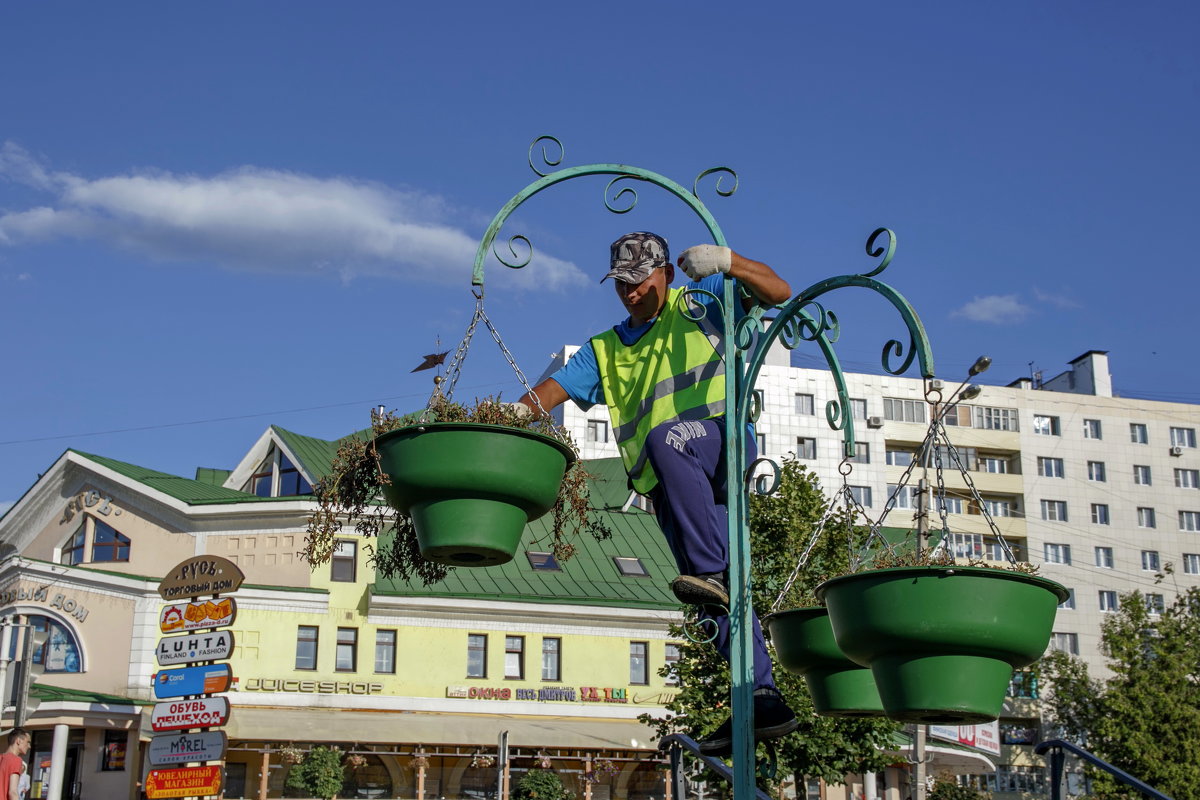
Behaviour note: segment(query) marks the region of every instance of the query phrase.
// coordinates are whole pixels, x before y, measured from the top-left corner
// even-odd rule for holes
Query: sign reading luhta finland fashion
[[[218,600],[204,600],[195,602],[171,604],[163,607],[160,612],[159,626],[162,633],[169,633],[231,626],[236,618],[236,604],[233,598],[225,597]]]
[[[230,664],[222,664],[186,667],[169,670],[161,670],[154,676],[153,685],[155,697],[159,699],[224,692],[228,690],[232,681],[232,672]]]
[[[210,731],[199,733],[178,733],[162,734],[152,738],[147,749],[147,756],[151,766],[166,766],[179,765],[195,762],[218,761],[224,757],[227,745],[227,735],[222,731]]]
[[[195,633],[166,637],[159,640],[156,652],[156,657],[159,665],[164,666],[219,660],[228,658],[233,654],[234,638],[232,631],[211,631],[213,632]]]
[[[202,697],[194,699],[157,703],[152,707],[151,726],[153,731],[160,732],[222,726],[229,720],[230,706],[228,699],[224,697]]]
[[[200,797],[217,794],[221,790],[222,778],[222,768],[219,764],[208,766],[150,770],[145,781],[144,789],[148,800],[166,800],[170,798]]]
[[[169,601],[192,597],[232,592],[238,589],[244,580],[244,575],[236,564],[222,557],[205,555],[187,559],[174,567],[160,583],[158,590],[163,599]]]

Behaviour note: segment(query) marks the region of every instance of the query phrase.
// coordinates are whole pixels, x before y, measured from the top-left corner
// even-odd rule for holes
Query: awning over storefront
[[[500,732],[508,730],[510,747],[585,749],[655,749],[656,736],[651,729],[634,720],[594,720],[566,717],[479,715],[468,714],[245,707],[234,707],[225,729],[231,740],[266,742],[278,741],[349,742],[388,744],[495,746]]]
[[[930,775],[941,773],[962,774],[978,774],[995,772],[997,768],[994,762],[984,753],[967,747],[946,742],[936,742],[931,740],[926,743],[926,758],[930,759],[927,770]],[[896,734],[893,738],[893,746],[888,751],[910,760],[913,756],[913,744],[910,736],[903,734]]]

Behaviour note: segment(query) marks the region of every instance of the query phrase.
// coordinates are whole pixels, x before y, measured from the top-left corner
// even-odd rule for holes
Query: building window
[[[1011,501],[1005,500],[994,500],[984,499],[983,506],[992,517],[1013,517],[1013,505]]]
[[[912,451],[908,450],[901,450],[887,449],[885,452],[885,464],[892,466],[908,467],[912,462],[914,455]]]
[[[1179,530],[1193,532],[1200,531],[1200,512],[1194,511],[1179,511]]]
[[[1114,565],[1113,548],[1109,547],[1094,547],[1095,557],[1095,565],[1098,567],[1111,569]]]
[[[1109,506],[1106,504],[1091,504],[1091,523],[1101,525],[1109,525],[1110,521]]]
[[[983,457],[980,461],[982,471],[995,474],[1005,474],[1009,473],[1009,459],[1000,457]]]
[[[983,429],[1006,431],[1019,431],[1018,414],[1017,409],[976,406],[975,411],[975,427]]]
[[[374,672],[384,674],[394,674],[396,661],[396,629],[379,629],[376,633],[375,656]]]
[[[274,452],[273,450],[252,475],[243,487],[243,491],[261,497],[271,497],[274,469]]]
[[[549,552],[527,551],[526,555],[532,569],[539,571],[561,571],[561,568],[553,554]]]
[[[1051,648],[1056,651],[1066,653],[1070,655],[1078,655],[1078,636],[1074,633],[1067,633],[1053,632],[1051,640]]]
[[[1145,528],[1156,528],[1155,509],[1148,507],[1139,507],[1137,511],[1138,527]]]
[[[603,420],[588,420],[587,425],[586,438],[587,442],[604,443],[608,442],[608,422]]]
[[[1102,612],[1114,612],[1118,610],[1118,597],[1116,591],[1112,590],[1102,590],[1098,591],[1099,609]]]
[[[1063,459],[1059,458],[1041,457],[1037,458],[1038,475],[1045,477],[1064,478],[1064,468]]]
[[[505,636],[505,657],[504,678],[509,679],[524,679],[524,636]]]
[[[954,558],[975,559],[982,559],[984,555],[983,534],[966,534],[952,533]]]
[[[1192,469],[1174,469],[1175,485],[1178,488],[1186,488],[1195,489],[1200,488],[1200,470]]]
[[[279,496],[283,497],[288,496],[306,495],[312,493],[312,488],[289,459],[280,452],[279,457]]]
[[[639,577],[649,577],[649,573],[639,558],[633,557],[624,557],[614,556],[613,560],[620,574],[624,576]]]
[[[1149,613],[1156,616],[1162,614],[1165,610],[1165,600],[1162,594],[1147,593],[1146,598],[1146,603]]]
[[[949,495],[935,498],[934,506],[941,512],[949,514],[959,514],[963,513],[963,505],[962,498]]]
[[[760,432],[756,434],[756,444],[757,452],[760,457],[764,455],[766,451],[766,444],[765,433]]]
[[[1075,593],[1074,589],[1068,589],[1068,597],[1057,605],[1059,609],[1073,610],[1076,608],[1075,599]]]
[[[859,504],[868,508],[872,506],[872,494],[871,487],[867,486],[862,486],[850,485],[848,488],[853,499]]]
[[[543,681],[561,681],[561,639],[556,637],[543,637],[542,642],[542,659],[541,676]]]
[[[812,460],[816,459],[816,442],[815,438],[798,437],[796,441],[797,452],[796,450],[797,459]]]
[[[636,685],[645,685],[649,683],[648,656],[648,642],[630,642],[629,667],[629,683]]]
[[[795,396],[795,414],[800,415],[812,416],[815,415],[815,400],[814,395],[798,393]]]
[[[1037,674],[1027,671],[1016,671],[1011,679],[1007,693],[1007,697],[1036,699],[1039,697],[1037,683]]]
[[[122,730],[105,730],[103,748],[101,752],[101,771],[125,771],[126,767],[128,732]],[[19,794],[24,795],[24,790]]]
[[[893,508],[906,509],[910,509],[914,510],[918,508],[919,500],[919,491],[918,487],[905,486],[902,487],[895,484],[888,484],[887,490],[889,501],[893,503]]]
[[[1085,439],[1102,439],[1102,434],[1101,421],[1094,419],[1083,419],[1083,435]]]
[[[312,494],[311,486],[291,460],[277,448],[273,447],[268,455],[242,487],[242,491],[261,497],[288,496]]]
[[[316,670],[317,666],[318,632],[318,626],[298,626],[295,665],[296,670]]]
[[[1152,485],[1151,468],[1147,465],[1134,465],[1133,469],[1134,481],[1135,485]]]
[[[1196,434],[1194,428],[1170,427],[1170,442],[1172,446],[1192,448],[1196,448]]]
[[[957,427],[971,427],[971,408],[959,405],[954,405],[944,410],[942,414],[942,420],[945,425]]]
[[[924,401],[884,397],[883,402],[885,419],[896,421],[922,423],[926,422],[926,410]]]
[[[667,669],[664,683],[669,686],[674,686],[679,684],[678,664],[681,653],[679,645],[668,642],[665,646],[665,665]]]
[[[1034,415],[1033,420],[1033,431],[1035,435],[1060,436],[1060,419],[1056,416]]]
[[[1104,462],[1094,461],[1087,462],[1088,470],[1088,480],[1098,482],[1106,482],[1106,470]]]
[[[337,632],[337,637],[335,657],[335,671],[342,672],[354,672],[357,668],[357,636],[358,632],[356,628],[346,628],[338,627]]]
[[[467,645],[467,678],[486,678],[487,648],[487,634],[469,634]]]
[[[74,565],[83,563],[85,551],[86,529],[86,516],[84,521],[61,549],[60,562],[65,565]]]
[[[1200,554],[1186,553],[1183,556],[1183,565],[1185,574],[1189,574],[1196,575],[1200,574]]]
[[[848,459],[850,462],[863,464],[870,463],[870,453],[869,444],[864,442],[855,442],[855,455]]]
[[[1048,543],[1044,543],[1044,562],[1068,565],[1071,565],[1071,558],[1070,545],[1066,544]]]
[[[1050,521],[1060,521],[1064,522],[1068,521],[1067,510],[1067,505],[1065,501],[1051,500],[1041,500],[1041,516],[1043,520]]]
[[[130,539],[121,534],[98,518],[92,521],[94,526],[93,535],[92,562],[129,561]]]
[[[1141,555],[1142,571],[1158,572],[1160,568],[1160,559],[1158,551],[1150,550],[1142,550]]]
[[[853,418],[865,421],[868,417],[868,412],[867,401],[863,399],[850,398],[851,409]]]
[[[356,542],[352,540],[337,540],[331,558],[331,580],[337,582],[356,582],[356,553],[357,549]]]
[[[41,647],[33,650],[33,663],[42,665],[46,672],[59,673],[77,673],[82,671],[79,644],[74,635],[67,627],[51,618],[43,615],[28,614],[25,621],[39,632],[49,632],[46,640]],[[16,656],[17,637],[13,636],[11,643],[12,648],[7,656],[11,659]]]

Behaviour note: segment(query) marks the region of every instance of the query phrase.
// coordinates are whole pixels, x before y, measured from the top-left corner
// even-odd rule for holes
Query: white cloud
[[[209,262],[233,269],[293,273],[331,273],[346,279],[361,275],[389,276],[453,284],[468,281],[478,241],[447,219],[451,214],[442,198],[414,190],[399,190],[373,182],[340,177],[325,178],[248,166],[211,176],[181,175],[153,170],[94,179],[49,170],[14,143],[0,145],[0,175],[53,196],[45,205],[0,215],[0,245],[64,238],[90,239],[138,252],[160,261]],[[583,274],[574,264],[536,251],[530,267],[515,271],[489,265],[489,277],[498,270],[525,286],[558,289],[586,281]]]
[[[1023,305],[1016,294],[977,296],[960,308],[951,312],[951,317],[961,317],[971,321],[998,324],[1008,324],[1022,321],[1031,311],[1030,307]]]
[[[1044,291],[1039,288],[1035,287],[1033,288],[1034,297],[1038,302],[1054,306],[1061,309],[1074,309],[1081,308],[1081,304],[1066,290],[1056,294]]]

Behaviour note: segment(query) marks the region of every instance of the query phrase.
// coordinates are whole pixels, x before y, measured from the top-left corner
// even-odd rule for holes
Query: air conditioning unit
[[[882,417],[878,416],[870,416],[867,420],[867,426],[870,428],[879,428],[883,427],[884,421]]]
[[[1173,456],[1182,456],[1184,452],[1184,448],[1181,446],[1172,446],[1170,449],[1170,454]]]

